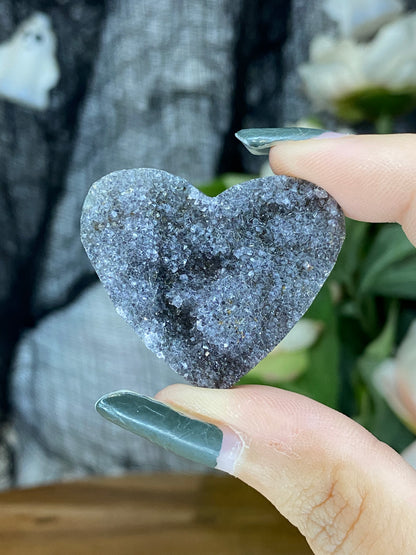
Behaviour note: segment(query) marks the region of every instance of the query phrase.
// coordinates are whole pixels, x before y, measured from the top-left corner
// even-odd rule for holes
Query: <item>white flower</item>
[[[298,351],[271,353],[249,372],[248,376],[251,382],[254,379],[268,385],[280,385],[295,380],[307,371],[310,364],[310,354],[307,349]]]
[[[323,329],[323,323],[319,321],[306,318],[301,318],[272,352],[275,354],[282,352],[292,352],[310,348],[317,340]]]
[[[378,367],[374,373],[373,378],[374,385],[387,402],[392,409],[404,422],[412,431],[416,432],[416,321],[414,321],[409,330],[405,338],[399,347],[395,358],[386,360]]]
[[[406,336],[397,351],[396,357],[384,361],[376,370],[373,375],[373,382],[376,388],[385,399],[391,408],[410,430],[416,433],[416,319],[412,324]],[[405,460],[416,469],[416,440],[401,453]]]
[[[416,90],[416,13],[403,17],[383,27],[370,43],[358,43],[351,39],[338,39],[325,35],[319,35],[313,39],[310,48],[310,61],[300,66],[299,71],[307,93],[316,108],[336,111],[338,102],[354,93],[363,93],[367,90],[380,88],[385,90],[387,94],[399,91]]]
[[[398,90],[416,86],[416,12],[394,22],[382,28],[370,44],[369,42],[364,61],[364,71],[367,77],[370,82],[394,90]]]
[[[310,47],[310,61],[300,66],[299,71],[307,94],[311,99],[316,109],[326,109],[334,105],[334,101],[360,89],[366,88],[369,84],[364,72],[364,65],[365,47],[349,39],[338,40],[327,35],[319,35],[312,40]]]
[[[59,77],[59,68],[55,58],[56,39],[51,27],[51,19],[44,13],[35,13],[21,24],[10,39],[0,45],[0,95],[12,101],[35,109],[42,110],[47,109],[49,102],[48,91],[57,84]]]
[[[342,36],[362,39],[369,37],[377,31],[380,27],[396,18],[404,9],[403,2],[399,0],[324,0],[323,8],[327,15],[337,23]]]
[[[254,378],[270,385],[277,385],[294,380],[304,373],[308,368],[310,361],[310,353],[309,349],[316,343],[323,329],[323,323],[319,321],[306,318],[302,318],[295,325],[275,349],[253,369],[248,375],[252,379]]]

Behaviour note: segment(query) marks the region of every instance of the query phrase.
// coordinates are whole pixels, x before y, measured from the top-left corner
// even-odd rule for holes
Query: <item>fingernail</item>
[[[96,409],[100,415],[115,424],[173,452],[185,458],[232,474],[236,463],[243,449],[243,443],[237,435],[230,429],[221,429],[214,424],[195,419],[175,410],[164,404],[149,397],[128,391],[117,391],[103,396],[96,402]]]
[[[253,155],[267,155],[271,147],[282,141],[297,141],[315,138],[332,138],[344,136],[346,134],[332,132],[321,129],[294,127],[288,127],[284,128],[261,128],[243,129],[234,134]]]

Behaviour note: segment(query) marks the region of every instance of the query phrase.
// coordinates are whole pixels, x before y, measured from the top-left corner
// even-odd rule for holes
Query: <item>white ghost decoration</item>
[[[0,96],[4,97],[13,102],[24,105],[37,110],[45,110],[49,103],[49,92],[57,83],[59,79],[59,67],[55,57],[56,47],[56,38],[51,26],[50,18],[45,14],[37,12],[20,24],[11,38],[0,45]]]

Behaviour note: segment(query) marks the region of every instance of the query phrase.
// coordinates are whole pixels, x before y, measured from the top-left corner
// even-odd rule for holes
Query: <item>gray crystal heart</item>
[[[324,191],[313,184],[284,176],[274,176],[256,179],[235,186],[214,198],[207,197],[182,178],[154,169],[134,169],[114,172],[94,183],[86,198],[81,219],[81,238],[88,255],[118,311],[131,325],[149,348],[192,383],[209,387],[229,387],[252,368],[276,346],[308,308],[332,269],[344,239],[344,217],[337,203]]]

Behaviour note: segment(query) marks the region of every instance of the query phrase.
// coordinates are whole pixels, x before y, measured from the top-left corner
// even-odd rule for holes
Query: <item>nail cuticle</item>
[[[226,428],[222,427],[223,435],[223,440],[220,452],[217,459],[216,469],[226,472],[232,475],[236,475],[236,468],[246,447],[246,443],[243,439],[242,434],[231,428]]]

